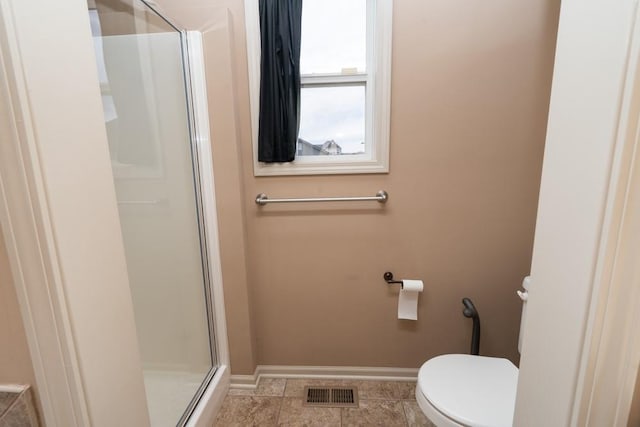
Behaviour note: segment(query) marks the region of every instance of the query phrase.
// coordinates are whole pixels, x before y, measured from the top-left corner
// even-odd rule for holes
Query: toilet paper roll
[[[398,308],[398,319],[417,320],[417,312],[418,296],[423,290],[424,286],[422,280],[403,280],[403,285],[399,295]]]

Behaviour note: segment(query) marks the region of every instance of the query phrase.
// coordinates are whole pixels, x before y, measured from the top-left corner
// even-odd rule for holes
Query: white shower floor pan
[[[178,421],[195,395],[206,375],[201,373],[173,371],[151,370],[145,370],[143,372],[151,423],[151,427],[175,427]]]

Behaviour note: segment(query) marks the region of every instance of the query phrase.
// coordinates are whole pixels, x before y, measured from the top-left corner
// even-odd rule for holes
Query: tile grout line
[[[406,406],[405,408],[404,400],[401,400],[399,401],[400,405],[401,405],[405,420],[405,425],[408,426],[409,426],[409,423],[406,411]]]
[[[283,402],[283,398],[281,396],[279,399],[280,403],[278,411],[278,414],[276,418],[276,427],[279,425],[279,419],[280,419]]]
[[[280,402],[278,413],[276,420],[276,427],[279,425],[279,421],[280,419],[283,402],[286,388],[288,380],[286,378],[285,380],[285,386],[283,389],[282,394],[279,398]]]

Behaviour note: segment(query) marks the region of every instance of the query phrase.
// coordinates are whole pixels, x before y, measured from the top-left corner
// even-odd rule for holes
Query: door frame
[[[640,361],[640,338],[634,328],[640,324],[640,229],[640,9],[636,3],[633,22],[630,27],[628,45],[628,54],[621,93],[622,99],[615,141],[615,149],[604,217],[602,234],[595,268],[593,292],[585,329],[585,338],[580,363],[572,421],[574,425],[597,426],[601,425],[626,426],[631,405]]]
[[[103,123],[97,75],[86,7],[81,0],[53,4],[43,0],[24,2],[17,0],[0,0],[0,39],[2,68],[0,74],[2,119],[7,135],[0,145],[0,218],[32,361],[44,424],[51,426],[114,426],[125,418],[136,425],[149,425],[140,360],[113,182],[110,172],[106,135]],[[118,349],[117,357],[113,357],[113,349]]]

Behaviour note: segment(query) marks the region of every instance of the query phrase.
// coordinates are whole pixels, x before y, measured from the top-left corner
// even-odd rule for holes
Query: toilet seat
[[[418,404],[426,415],[439,426],[507,427],[512,425],[518,376],[518,368],[507,359],[459,354],[450,354],[433,358],[423,364],[419,371],[416,392]]]

